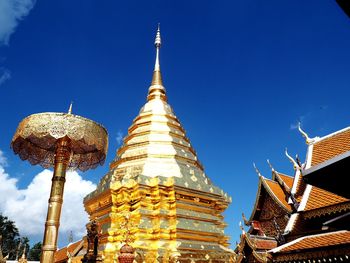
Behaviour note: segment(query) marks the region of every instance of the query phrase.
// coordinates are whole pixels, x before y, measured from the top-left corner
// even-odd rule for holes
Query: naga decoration
[[[277,235],[276,234],[276,239],[279,245],[283,244],[285,243],[285,239],[281,230],[276,220],[276,217],[274,217],[273,220],[274,225]]]
[[[242,212],[242,217],[243,221],[246,226],[250,226],[251,225],[250,221],[246,218],[245,214]]]
[[[88,244],[87,251],[82,260],[83,263],[89,263],[102,262],[102,258],[100,257],[98,253],[99,235],[99,227],[95,219],[91,223],[87,225],[87,238]]]
[[[300,121],[299,123],[298,121],[298,129],[299,131],[305,139],[306,140],[306,144],[308,144],[308,145],[313,143],[313,141],[314,143],[317,137],[315,138],[310,138],[306,132],[302,130],[301,125]]]
[[[300,170],[301,167],[299,165],[288,153],[287,148],[285,148],[285,154],[290,161],[293,165],[294,170]]]

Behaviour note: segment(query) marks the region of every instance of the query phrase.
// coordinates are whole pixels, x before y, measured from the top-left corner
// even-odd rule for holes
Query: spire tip
[[[72,109],[73,101],[71,101],[68,111],[68,114],[72,114]]]
[[[160,27],[160,23],[158,23],[157,31],[155,41],[154,45],[155,43],[156,48],[159,48],[161,46],[161,42]]]

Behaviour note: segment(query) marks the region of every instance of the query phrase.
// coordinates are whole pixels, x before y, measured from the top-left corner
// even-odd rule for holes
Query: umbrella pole
[[[48,207],[42,250],[41,258],[40,263],[54,263],[54,254],[57,249],[57,245],[58,231],[61,211],[63,200],[63,196],[65,180],[66,171],[72,152],[70,146],[70,142],[69,138],[65,137],[58,141],[56,150],[55,154],[54,171],[52,179],[52,183],[51,188],[50,197],[48,201]]]

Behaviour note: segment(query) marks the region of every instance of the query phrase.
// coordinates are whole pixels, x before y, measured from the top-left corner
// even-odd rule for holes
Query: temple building
[[[277,172],[271,165],[272,171],[272,179],[264,178],[256,167],[255,169],[259,177],[258,189],[255,203],[249,220],[247,220],[243,213],[243,220],[245,224],[250,229],[246,232],[241,225],[242,232],[239,243],[236,250],[237,254],[237,262],[266,262],[268,253],[266,252],[269,250],[277,247],[279,242],[283,241],[282,231],[286,226],[289,218],[294,208],[293,204],[288,203],[288,199],[290,195],[293,182],[293,178],[287,175]]]
[[[84,206],[91,220],[97,220],[101,230],[99,249],[105,263],[114,262],[117,258],[119,249],[124,242],[131,244],[136,250],[136,262],[179,262],[184,263],[215,262],[219,263],[233,262],[234,251],[229,248],[228,237],[223,233],[226,225],[222,214],[232,200],[223,190],[213,184],[206,174],[189,140],[186,136],[185,131],[168,102],[160,68],[159,55],[161,44],[160,30],[158,29],[155,41],[156,57],[152,81],[149,89],[146,103],[142,108],[130,127],[121,147],[117,151],[116,158],[111,162],[109,171],[100,181],[96,190],[85,197]]]
[[[86,241],[87,240],[83,239],[76,242],[70,243],[67,246],[60,249],[55,253],[55,263],[67,263],[65,262],[74,263],[80,263],[83,257],[86,252]]]
[[[340,194],[344,193],[344,182],[338,181],[337,185],[333,182],[334,178],[344,177],[345,171],[350,168],[347,164],[350,147],[350,127],[344,129],[323,137],[310,138],[299,126],[300,131],[305,138],[308,146],[305,163],[301,163],[297,157],[296,161],[286,152],[287,156],[293,164],[294,170],[294,176],[290,177],[277,172],[272,167],[272,179],[266,179],[258,172],[259,178],[258,195],[250,219],[243,219],[249,227],[247,233],[243,227],[240,242],[236,248],[237,255],[236,262],[350,262],[350,200]],[[313,185],[306,183],[311,180]],[[328,185],[325,180],[329,180]]]

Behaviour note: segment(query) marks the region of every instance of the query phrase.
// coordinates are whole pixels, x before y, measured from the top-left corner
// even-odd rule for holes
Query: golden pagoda
[[[159,53],[161,45],[160,29],[158,28],[155,41],[156,57],[152,81],[148,91],[147,102],[142,108],[130,127],[121,147],[117,150],[117,155],[110,165],[110,170],[100,181],[96,190],[85,197],[84,206],[91,220],[96,220],[100,226],[101,232],[99,251],[106,263],[117,262],[119,249],[124,243],[128,243],[136,249],[136,262],[179,262],[183,263],[206,262],[220,263],[233,262],[234,253],[229,247],[228,238],[224,233],[225,224],[223,220],[223,213],[231,201],[230,197],[222,190],[213,184],[207,176],[182,126],[167,101],[166,91],[162,80],[159,61]]]

